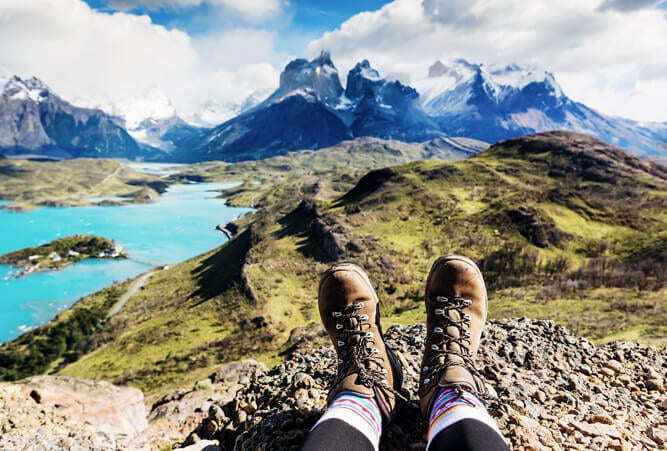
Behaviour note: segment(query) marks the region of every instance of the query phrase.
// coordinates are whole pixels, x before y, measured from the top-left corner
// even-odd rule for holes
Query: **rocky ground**
[[[490,322],[486,329],[479,362],[493,395],[488,407],[514,449],[554,449],[605,450],[664,449],[667,444],[667,401],[664,396],[667,359],[667,350],[623,342],[598,347],[551,322],[513,319]],[[326,390],[335,373],[334,354],[331,347],[308,349],[313,336],[305,336],[293,351],[288,361],[267,372],[259,370],[250,373],[248,382],[231,402],[224,404],[212,402],[208,407],[208,415],[182,445],[193,445],[200,439],[217,440],[222,449],[297,449],[325,406]],[[425,328],[422,324],[411,327],[392,326],[386,333],[388,343],[396,351],[404,366],[407,388],[415,402]],[[424,426],[415,406],[405,407],[383,437],[382,450],[424,449]]]
[[[0,450],[55,450],[122,449],[136,433],[148,427],[143,393],[135,388],[118,387],[104,381],[92,381],[66,377],[38,376],[14,384],[0,383]]]
[[[665,449],[667,445],[667,404],[665,382],[667,371],[667,349],[620,342],[598,347],[551,322],[525,319],[509,319],[491,322],[487,325],[478,362],[488,382],[492,397],[488,402],[489,409],[513,449],[538,450],[626,450]],[[157,402],[148,415],[150,426],[137,435],[101,430],[99,424],[82,421],[58,406],[48,405],[48,396],[34,394],[26,384],[0,384],[0,449],[54,448],[105,449],[163,449],[173,446],[196,450],[255,450],[298,449],[325,407],[327,388],[335,374],[334,353],[330,346],[320,346],[326,339],[318,326],[293,334],[294,343],[285,362],[270,370],[257,362],[245,361],[225,366],[207,379],[200,381],[191,389],[178,391]],[[404,366],[407,389],[415,402],[425,326],[417,325],[410,327],[393,326],[386,333],[387,343],[396,351]],[[386,430],[380,447],[385,450],[417,450],[425,448],[424,427],[415,405],[405,405],[394,422]]]

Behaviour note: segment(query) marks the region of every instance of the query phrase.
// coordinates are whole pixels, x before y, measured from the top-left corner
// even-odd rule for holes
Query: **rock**
[[[610,369],[617,373],[621,372],[623,368],[623,364],[616,360],[609,360],[605,365],[605,367]]]
[[[61,408],[50,403],[54,396],[49,388],[55,383],[42,378],[39,388],[30,388],[22,383],[0,383],[0,449],[5,450],[40,449],[90,449],[111,450],[125,447],[120,443],[125,437],[112,435],[78,416],[70,417],[69,412],[77,413],[75,408]],[[85,381],[91,383],[77,399],[81,400],[87,396],[89,400],[94,400],[96,416],[99,421],[103,416],[99,408],[108,401],[104,399],[113,386],[106,383],[102,390],[102,399],[96,399],[93,388],[99,382]],[[73,381],[59,378],[63,386],[71,389]],[[34,391],[42,404],[38,404],[29,394]],[[110,425],[105,421],[103,426],[106,430]],[[119,404],[114,408],[123,408]]]
[[[581,422],[574,419],[571,423],[577,430],[581,431],[584,435],[591,436],[605,436],[615,438],[622,438],[621,434],[618,430],[615,425],[611,425],[602,423],[595,423]]]
[[[115,436],[121,435],[133,437],[148,426],[143,393],[135,388],[115,386],[107,382],[87,380],[69,377],[55,376],[36,376],[20,382],[25,388],[40,405],[52,407],[57,411],[75,422],[82,423],[88,422],[99,431]]]
[[[648,428],[647,432],[647,436],[652,440],[659,445],[667,445],[667,425],[660,425],[658,426],[652,426]]]
[[[238,383],[243,379],[253,375],[264,373],[268,370],[263,363],[250,359],[246,359],[239,361],[224,365],[212,375],[208,378],[214,383]],[[246,379],[245,383],[248,383]]]
[[[201,440],[193,444],[182,448],[175,448],[182,451],[222,451],[217,440]]]
[[[647,389],[653,391],[662,391],[663,383],[662,385],[662,380],[658,379],[647,379],[645,383]]]
[[[614,424],[614,420],[610,415],[604,414],[595,414],[590,417],[590,422],[594,423],[613,424]]]
[[[610,378],[614,377],[616,373],[615,372],[615,371],[609,368],[605,367],[600,369],[600,372],[606,376]]]

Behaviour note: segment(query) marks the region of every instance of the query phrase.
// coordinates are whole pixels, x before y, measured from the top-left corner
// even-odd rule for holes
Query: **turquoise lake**
[[[60,311],[67,308],[80,298],[118,281],[134,277],[156,266],[180,262],[221,245],[227,240],[222,233],[214,229],[217,224],[224,224],[241,215],[248,213],[251,209],[227,207],[218,192],[234,184],[188,184],[173,186],[154,203],[124,206],[56,208],[46,208],[24,213],[14,213],[0,209],[0,254],[27,247],[47,243],[55,239],[75,234],[92,234],[112,239],[121,244],[130,258],[126,260],[88,260],[68,267],[61,271],[40,272],[16,279],[12,277],[12,267],[0,264],[0,343],[13,339],[26,330],[49,321]]]

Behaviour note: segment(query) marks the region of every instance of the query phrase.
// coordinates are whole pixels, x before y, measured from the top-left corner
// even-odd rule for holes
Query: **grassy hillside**
[[[104,197],[127,197],[129,202],[143,202],[151,200],[166,189],[167,184],[160,178],[135,171],[123,163],[115,160],[89,159],[79,159],[51,162],[39,162],[23,160],[4,159],[0,161],[0,199],[13,201],[8,207],[15,210],[26,210],[44,206],[66,206],[89,205],[88,199]]]
[[[249,355],[272,363],[289,344],[292,330],[317,321],[316,290],[319,274],[333,261],[348,260],[363,266],[379,289],[385,325],[424,321],[422,293],[426,272],[437,255],[454,252],[466,254],[479,262],[491,292],[490,317],[523,316],[551,319],[599,342],[615,339],[630,339],[657,345],[667,345],[667,168],[639,160],[591,138],[567,133],[550,133],[504,142],[470,159],[455,162],[423,161],[372,171],[363,176],[320,172],[317,177],[294,170],[294,177],[265,178],[261,185],[245,184],[237,193],[237,200],[256,198],[263,208],[238,224],[240,232],[228,245],[155,274],[139,293],[132,297],[118,315],[98,322],[93,333],[50,365],[50,370],[69,375],[101,378],[137,386],[153,394],[200,379],[220,363]],[[0,348],[0,367],[20,370],[23,365],[6,357],[33,353],[23,337]],[[77,306],[102,305],[110,290],[81,301]],[[32,332],[32,340],[49,335],[39,329]],[[256,166],[256,174],[271,174],[271,170]],[[114,296],[120,297],[124,289],[114,286]]]
[[[273,207],[287,199],[273,193],[275,187],[290,184],[295,195],[299,197],[305,197],[313,193],[301,192],[321,180],[329,182],[326,186],[342,184],[347,187],[368,170],[397,165],[424,159],[437,159],[451,161],[462,160],[488,147],[487,143],[465,138],[439,138],[423,143],[411,143],[367,137],[343,142],[333,147],[317,150],[306,150],[291,152],[286,155],[257,161],[248,161],[232,164],[220,162],[207,162],[191,166],[183,173],[173,176],[173,180],[183,180],[215,182],[224,182],[232,180],[243,181],[242,185],[228,192],[228,202],[235,206]],[[328,198],[337,193],[336,187],[326,193],[317,193],[321,198]]]

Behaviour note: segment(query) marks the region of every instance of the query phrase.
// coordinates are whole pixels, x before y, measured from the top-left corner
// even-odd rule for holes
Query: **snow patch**
[[[27,100],[29,99],[36,102],[40,102],[48,98],[49,91],[48,86],[36,77],[32,77],[25,80],[15,75],[6,82],[4,89],[4,94],[8,96],[9,98],[19,100]]]

